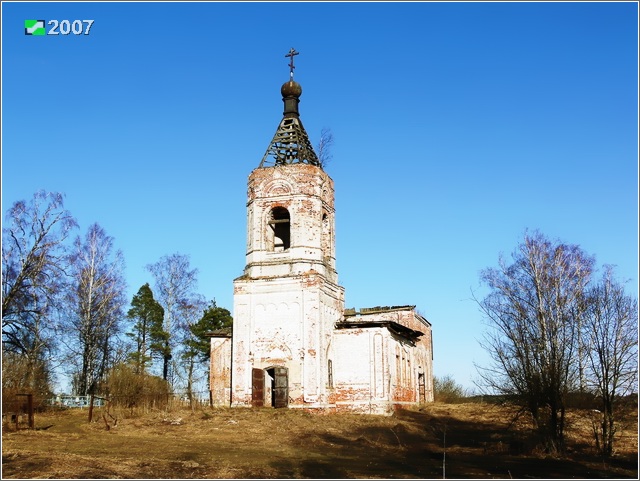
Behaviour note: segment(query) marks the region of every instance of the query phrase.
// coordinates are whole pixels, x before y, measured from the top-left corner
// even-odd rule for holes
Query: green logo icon
[[[46,35],[45,26],[45,20],[24,20],[25,30],[25,35]]]

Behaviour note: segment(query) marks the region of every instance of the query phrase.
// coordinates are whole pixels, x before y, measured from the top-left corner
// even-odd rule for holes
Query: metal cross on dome
[[[288,54],[285,55],[285,57],[290,57],[291,61],[288,65],[290,68],[290,79],[292,82],[293,78],[293,72],[295,68],[294,63],[294,56],[300,54],[293,48],[291,48]]]

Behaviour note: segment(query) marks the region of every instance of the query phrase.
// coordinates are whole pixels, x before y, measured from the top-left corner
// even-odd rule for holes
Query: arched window
[[[283,207],[275,207],[271,212],[271,217],[269,223],[271,230],[271,234],[273,237],[271,245],[274,252],[281,252],[290,248],[290,215],[287,209]]]

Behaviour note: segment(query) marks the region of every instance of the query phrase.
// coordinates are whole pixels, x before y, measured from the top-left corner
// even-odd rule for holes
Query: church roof
[[[285,57],[290,57],[290,79],[282,85],[281,92],[284,104],[283,118],[280,123],[273,138],[262,159],[260,167],[274,166],[303,163],[321,167],[321,164],[314,150],[300,118],[298,109],[299,99],[302,93],[302,86],[293,80],[294,58],[298,53],[292,48]]]
[[[411,310],[415,309],[416,305],[404,305],[402,306],[379,306],[368,308],[361,308],[359,311],[354,308],[347,308],[344,313],[345,317],[362,315],[369,314],[386,313],[384,312],[402,311]]]
[[[203,335],[206,337],[217,337],[215,338],[221,337],[230,338],[232,335],[232,329],[233,328],[230,327],[226,328],[222,328],[220,329],[207,332]]]
[[[387,313],[397,311],[414,311],[414,315],[426,325],[430,327],[431,323],[425,318],[419,312],[415,311],[416,305],[404,305],[400,306],[379,306],[368,308],[361,308],[359,311],[354,308],[346,308],[344,311],[344,315],[345,319],[351,317],[357,317],[373,314]]]
[[[348,308],[344,310],[344,317],[342,321],[336,323],[335,327],[339,329],[385,327],[395,334],[402,336],[414,342],[420,337],[424,335],[424,332],[410,328],[400,323],[387,318],[387,316],[377,317],[378,314],[385,314],[400,311],[413,311],[414,316],[426,326],[424,327],[430,327],[432,324],[421,315],[415,311],[416,305],[403,305],[401,306],[379,306],[367,308],[360,308],[360,310],[353,308]]]
[[[385,320],[368,320],[357,318],[353,320],[347,319],[335,324],[336,329],[351,329],[366,328],[370,327],[375,328],[385,327],[395,334],[404,337],[409,340],[415,342],[420,337],[424,335],[423,332],[409,328],[397,322]]]

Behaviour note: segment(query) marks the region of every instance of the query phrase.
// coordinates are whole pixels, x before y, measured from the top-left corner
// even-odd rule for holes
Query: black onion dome
[[[281,90],[282,97],[296,97],[296,98],[300,97],[302,92],[302,88],[300,84],[292,80],[286,82],[282,85]]]

